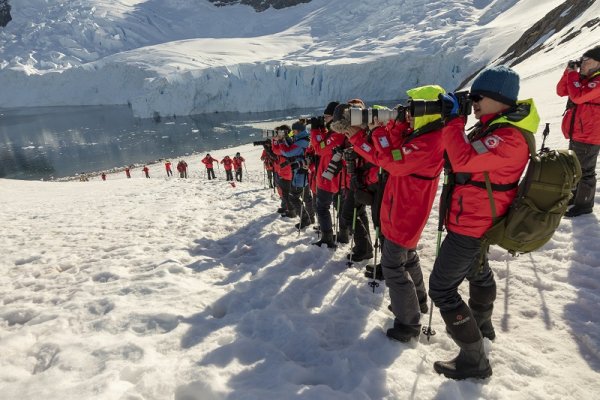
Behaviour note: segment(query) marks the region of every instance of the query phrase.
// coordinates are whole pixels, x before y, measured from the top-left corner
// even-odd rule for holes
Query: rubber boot
[[[340,228],[339,233],[338,231],[337,240],[335,240],[339,243],[346,244],[350,242],[349,235],[349,229],[345,228]]]
[[[482,336],[491,340],[495,340],[495,331],[491,319],[493,311],[493,304],[496,298],[496,284],[486,287],[477,286],[471,283],[469,285],[469,291],[470,297],[468,303],[474,317],[480,330]]]
[[[464,302],[457,309],[441,313],[446,324],[446,328],[455,342],[460,348],[458,356],[451,360],[447,361],[436,361],[434,364],[434,369],[437,373],[445,375],[447,378],[459,380],[470,378],[484,379],[492,375],[492,370],[484,350],[482,337],[474,317],[469,307]]]
[[[333,231],[331,230],[329,231],[322,231],[320,240],[316,242],[312,243],[312,244],[320,247],[324,244],[329,248],[335,248],[336,246],[334,240]]]
[[[495,330],[492,323],[491,318],[493,311],[493,304],[487,305],[480,305],[474,302],[470,298],[469,305],[472,311],[474,317],[481,333],[482,337],[487,338],[490,340],[495,340]]]

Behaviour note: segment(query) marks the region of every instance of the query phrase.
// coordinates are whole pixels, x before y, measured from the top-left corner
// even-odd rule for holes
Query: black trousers
[[[207,174],[208,180],[215,179],[216,179],[216,174],[215,176],[214,169],[212,168],[207,168]]]
[[[600,149],[600,145],[596,145],[579,142],[571,140],[569,145],[569,149],[574,151],[581,165],[582,173],[581,179],[574,191],[574,205],[579,208],[586,209],[593,208],[597,182],[595,170]]]
[[[454,311],[464,303],[458,291],[458,287],[466,278],[470,284],[470,299],[484,306],[495,299],[496,284],[493,273],[488,264],[486,248],[485,255],[481,261],[482,246],[481,239],[470,237],[452,232],[448,232],[442,244],[429,279],[429,295],[437,307],[443,312]]]
[[[233,174],[231,170],[227,170],[225,171],[226,173],[226,181],[233,181]]]
[[[370,241],[369,222],[366,210],[366,206],[357,202],[353,191],[349,190],[345,190],[344,200],[342,209],[340,213],[340,226],[343,228],[347,228],[352,229],[352,224],[355,207],[357,212],[354,229],[354,253],[363,253],[373,249]]]
[[[235,179],[240,182],[242,181],[242,170],[243,169],[239,168],[235,170]]]

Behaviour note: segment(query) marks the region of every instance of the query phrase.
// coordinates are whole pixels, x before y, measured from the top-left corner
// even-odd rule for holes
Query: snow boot
[[[282,214],[287,213],[287,209],[283,207],[280,207],[277,209],[277,213]]]
[[[493,304],[496,298],[496,287],[495,282],[492,286],[484,287],[477,286],[470,283],[469,286],[469,291],[470,297],[468,303],[482,336],[491,340],[495,340],[495,331],[491,319],[493,311]]]
[[[570,218],[576,217],[582,215],[589,214],[593,212],[593,209],[590,207],[586,208],[582,208],[577,206],[574,206],[568,210],[565,214],[565,217]]]
[[[421,331],[421,326],[409,326],[398,323],[395,319],[394,323],[394,327],[387,330],[386,336],[390,338],[404,343],[409,341],[414,338],[418,338]]]
[[[336,238],[336,242],[343,244],[347,244],[350,242],[349,233],[349,229],[345,228],[341,229],[340,230]]]
[[[312,243],[312,244],[320,247],[324,244],[329,248],[336,248],[336,244],[335,246],[333,231],[329,230],[331,231],[322,231],[321,237],[319,241]]]
[[[366,270],[364,274],[366,278],[380,280],[380,281],[384,280],[381,264],[380,263],[375,266],[371,265],[372,264],[367,264],[365,268]],[[373,272],[375,271],[375,277],[373,273]]]
[[[312,224],[312,223],[309,218],[302,218],[300,222],[296,224],[295,225],[296,229],[303,229],[307,227]]]
[[[472,311],[474,317],[481,333],[482,337],[487,338],[492,341],[495,339],[495,330],[492,324],[491,318],[493,310],[493,304],[486,306],[479,305],[475,303],[470,299],[469,301],[469,305]]]
[[[460,348],[458,356],[451,360],[447,361],[436,361],[434,364],[434,369],[438,374],[442,374],[448,378],[458,380],[470,378],[485,379],[492,375],[492,370],[484,350],[482,337],[474,317],[469,307],[463,302],[457,309],[450,311],[442,311],[441,314],[446,324],[446,328],[451,337]]]
[[[372,251],[368,252],[364,251],[361,252],[357,251],[353,251],[352,253],[347,255],[347,258],[349,261],[358,262],[371,259],[373,257],[373,253]]]

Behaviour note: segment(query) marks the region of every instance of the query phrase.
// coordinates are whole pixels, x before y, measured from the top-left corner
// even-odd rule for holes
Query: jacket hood
[[[427,85],[407,90],[406,92],[410,99],[415,100],[437,101],[440,94],[445,94],[446,92],[441,86],[435,85]],[[417,130],[435,121],[443,119],[442,118],[441,114],[435,114],[431,115],[426,115],[414,118],[414,130]]]
[[[528,99],[526,100],[518,101],[516,106],[498,118],[494,119],[490,124],[490,126],[497,124],[510,124],[524,131],[534,134],[538,129],[540,121],[540,117],[538,113],[533,99]]]

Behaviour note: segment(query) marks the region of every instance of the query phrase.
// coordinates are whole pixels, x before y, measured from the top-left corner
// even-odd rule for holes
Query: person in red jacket
[[[283,137],[288,136],[291,132],[291,128],[287,125],[283,125],[275,128],[278,134],[271,139],[271,148],[274,154],[277,158],[274,162],[274,170],[276,177],[276,183],[281,200],[281,205],[277,211],[284,218],[295,218],[297,215],[295,210],[290,200],[290,196],[293,174],[291,166],[283,155],[281,147],[278,145],[278,141]]]
[[[145,164],[142,170],[144,173],[146,178],[150,178],[149,173],[149,169]]]
[[[316,201],[316,215],[321,231],[321,239],[313,244],[320,246],[324,244],[330,248],[336,247],[333,232],[333,223],[330,210],[334,197],[340,190],[340,174],[343,170],[341,158],[344,144],[346,139],[343,134],[333,131],[330,126],[335,108],[340,103],[335,101],[329,103],[323,114],[323,120],[315,119],[311,120],[311,143],[319,160],[316,172],[316,184],[317,188]],[[334,157],[337,161],[331,162]]]
[[[166,160],[165,164],[166,174],[167,172],[167,177],[173,176],[173,175],[171,168],[172,163],[168,160]]]
[[[128,179],[131,178],[130,169],[129,167],[125,167],[125,170],[126,176]]]
[[[206,168],[208,180],[216,179],[216,176],[214,172],[213,163],[219,163],[219,161],[211,156],[208,152],[207,154],[201,161],[205,166]]]
[[[233,167],[233,160],[227,155],[222,159],[220,163],[224,165],[224,167],[226,174],[226,181],[233,181],[233,175],[232,171]]]
[[[260,158],[263,162],[263,167],[267,177],[269,188],[274,188],[274,184],[273,173],[274,168],[273,164],[276,157],[273,152],[271,148],[271,141],[267,141],[263,146],[263,150]]]
[[[238,182],[242,182],[242,167],[245,160],[240,154],[241,153],[237,152],[233,159],[233,165],[235,172],[235,178]]]
[[[518,101],[519,75],[507,66],[495,66],[482,71],[473,82],[470,95],[474,115],[479,121],[466,137],[465,134],[466,112],[455,94],[442,96],[445,125],[442,131],[442,138],[448,161],[449,182],[454,182],[449,196],[442,196],[439,207],[446,207],[440,214],[444,215],[447,234],[439,250],[429,281],[429,295],[440,311],[448,332],[460,349],[458,356],[450,361],[436,361],[433,369],[451,379],[488,378],[493,372],[484,350],[483,337],[493,340],[496,335],[491,320],[496,291],[496,285],[493,273],[488,264],[487,255],[489,246],[483,246],[482,237],[492,225],[495,217],[501,218],[506,213],[517,194],[518,182],[529,160],[529,147],[524,136],[535,133],[539,125],[539,118],[533,100]],[[458,292],[458,286],[466,279],[469,283],[469,295],[468,306]],[[486,186],[490,189],[495,205],[495,213]]]
[[[404,342],[419,336],[421,330],[420,317],[422,312],[427,312],[427,295],[416,247],[429,216],[437,190],[440,172],[443,166],[442,121],[440,114],[414,117],[402,113],[396,121],[390,121],[387,126],[373,129],[369,141],[366,131],[358,127],[351,127],[345,130],[355,151],[367,161],[380,166],[388,172],[389,176],[384,190],[380,213],[381,230],[385,239],[383,243],[381,263],[384,278],[389,289],[392,311],[395,317],[393,327],[387,330],[387,337]],[[429,85],[407,90],[409,98],[415,100],[436,100],[439,94],[445,93],[444,89],[436,85]]]
[[[105,181],[106,181],[106,174],[103,172],[101,175],[102,180]]]
[[[581,165],[582,171],[582,177],[574,191],[574,196],[571,202],[574,206],[566,212],[565,217],[574,217],[592,212],[593,208],[596,189],[596,168],[597,160],[600,149],[600,45],[585,52],[579,62],[580,66],[577,72],[577,62],[570,62],[557,85],[557,95],[562,96],[568,96],[567,109],[563,117],[562,130],[565,138],[569,139],[569,149],[574,151]]]

